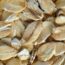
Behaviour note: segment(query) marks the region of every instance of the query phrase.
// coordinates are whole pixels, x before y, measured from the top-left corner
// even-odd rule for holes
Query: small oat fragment
[[[19,41],[17,38],[15,38],[11,40],[11,46],[17,49],[20,49],[21,45],[20,39]]]
[[[6,60],[12,58],[10,57],[15,57],[17,53],[17,52],[18,51],[13,48],[6,45],[0,45],[0,60]]]
[[[45,13],[50,14],[52,14],[55,10],[56,12],[56,7],[52,0],[38,0],[39,3],[41,8]]]
[[[18,54],[17,54],[20,59],[21,60],[25,60],[29,59],[30,55],[28,50],[26,49],[21,50]]]
[[[65,24],[65,16],[58,16],[57,18],[56,16],[55,23],[56,23],[60,25]]]

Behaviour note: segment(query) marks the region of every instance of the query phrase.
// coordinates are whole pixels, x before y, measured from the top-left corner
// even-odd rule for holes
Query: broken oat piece
[[[28,50],[26,49],[24,49],[20,51],[17,55],[20,59],[21,60],[25,60],[29,59],[30,55]]]

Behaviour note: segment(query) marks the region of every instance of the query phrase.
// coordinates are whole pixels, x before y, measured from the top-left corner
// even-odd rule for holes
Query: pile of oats
[[[65,0],[0,0],[0,65],[65,65]]]

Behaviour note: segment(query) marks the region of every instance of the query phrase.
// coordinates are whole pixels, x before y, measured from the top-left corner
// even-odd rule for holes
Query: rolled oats
[[[65,65],[65,0],[0,0],[0,65]]]

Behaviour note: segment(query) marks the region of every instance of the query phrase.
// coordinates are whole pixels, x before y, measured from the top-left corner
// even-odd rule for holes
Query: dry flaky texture
[[[65,65],[65,0],[0,0],[0,65]]]

